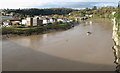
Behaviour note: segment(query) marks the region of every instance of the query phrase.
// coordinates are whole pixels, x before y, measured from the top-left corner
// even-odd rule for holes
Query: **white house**
[[[58,18],[57,21],[63,21],[63,19]]]
[[[2,26],[10,26],[9,23],[10,22],[3,22]]]
[[[30,17],[22,20],[22,24],[24,24],[28,26],[36,26],[43,25],[41,24],[48,22],[45,20],[43,20],[38,17],[30,18]]]
[[[32,26],[33,20],[33,18],[29,18],[31,17],[27,18],[26,19],[26,23],[27,21],[26,25],[28,26]]]
[[[94,16],[92,15],[85,15],[86,17],[90,17],[90,18]]]
[[[33,24],[31,25],[35,26],[39,26],[43,24],[43,20],[42,20],[38,18],[33,18]]]
[[[25,19],[23,19],[22,22],[22,24],[25,24],[23,25],[27,24],[27,20]]]
[[[43,20],[43,24],[48,24],[48,20],[46,19],[41,19]]]
[[[51,24],[53,22],[55,21],[51,18],[49,19]]]

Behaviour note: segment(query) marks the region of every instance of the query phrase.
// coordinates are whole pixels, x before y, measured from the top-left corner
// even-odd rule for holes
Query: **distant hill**
[[[74,11],[78,11],[77,10],[68,8],[53,8],[43,9],[39,9],[34,8],[30,9],[12,9],[2,10],[8,13],[15,12],[13,13],[18,13],[24,15],[54,15],[52,14],[64,15]]]
[[[110,18],[112,13],[112,12],[117,11],[117,7],[104,7],[100,8],[95,8],[91,9],[87,8],[82,10],[71,12],[71,15],[75,17],[80,17],[78,16],[82,17],[81,16],[89,15],[93,15],[93,17],[99,17],[106,18]]]
[[[25,14],[25,16],[28,15],[33,15],[31,16],[38,15],[49,15],[61,18],[72,18],[73,19],[75,17],[82,17],[88,15],[93,15],[93,17],[109,18],[111,18],[111,16],[112,12],[117,11],[117,7],[107,7],[97,8],[95,5],[94,7],[90,9],[91,8],[88,8],[80,10],[73,9],[67,8],[55,8],[41,9],[31,8],[33,9],[7,9],[2,11],[5,11],[7,13],[12,13],[10,12],[16,13],[19,15],[14,15],[18,18],[20,15],[20,17],[24,17]]]

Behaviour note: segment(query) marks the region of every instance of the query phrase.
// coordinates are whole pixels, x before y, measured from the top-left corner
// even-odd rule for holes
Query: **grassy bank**
[[[116,19],[116,26],[117,24],[116,28],[118,28],[118,31],[117,31],[119,38],[120,36],[120,31],[119,33],[120,29],[120,14],[118,13],[117,12],[114,16]]]
[[[3,30],[1,31],[2,35],[10,35],[8,34],[12,35],[10,34],[15,35],[26,35],[26,36],[34,34],[39,34],[47,32],[51,30],[56,30],[54,31],[62,30],[66,30],[72,28],[72,26],[76,23],[64,23],[60,24],[55,24],[44,26],[28,27],[22,26],[16,26],[6,27],[2,27],[0,30]]]

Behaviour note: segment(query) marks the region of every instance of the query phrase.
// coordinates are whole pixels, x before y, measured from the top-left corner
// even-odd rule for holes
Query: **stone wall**
[[[120,28],[119,30],[120,25],[118,19],[119,21],[119,18],[114,16],[113,21],[114,22],[113,29],[113,36],[112,37],[114,42],[113,51],[114,49],[115,60],[116,66],[117,64],[116,70],[120,72],[120,41],[119,32]],[[117,15],[119,15],[118,13]]]

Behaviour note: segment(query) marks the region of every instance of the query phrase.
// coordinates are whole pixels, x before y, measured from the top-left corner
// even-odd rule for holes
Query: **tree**
[[[93,6],[93,8],[91,9],[96,10],[97,8],[97,6]]]

